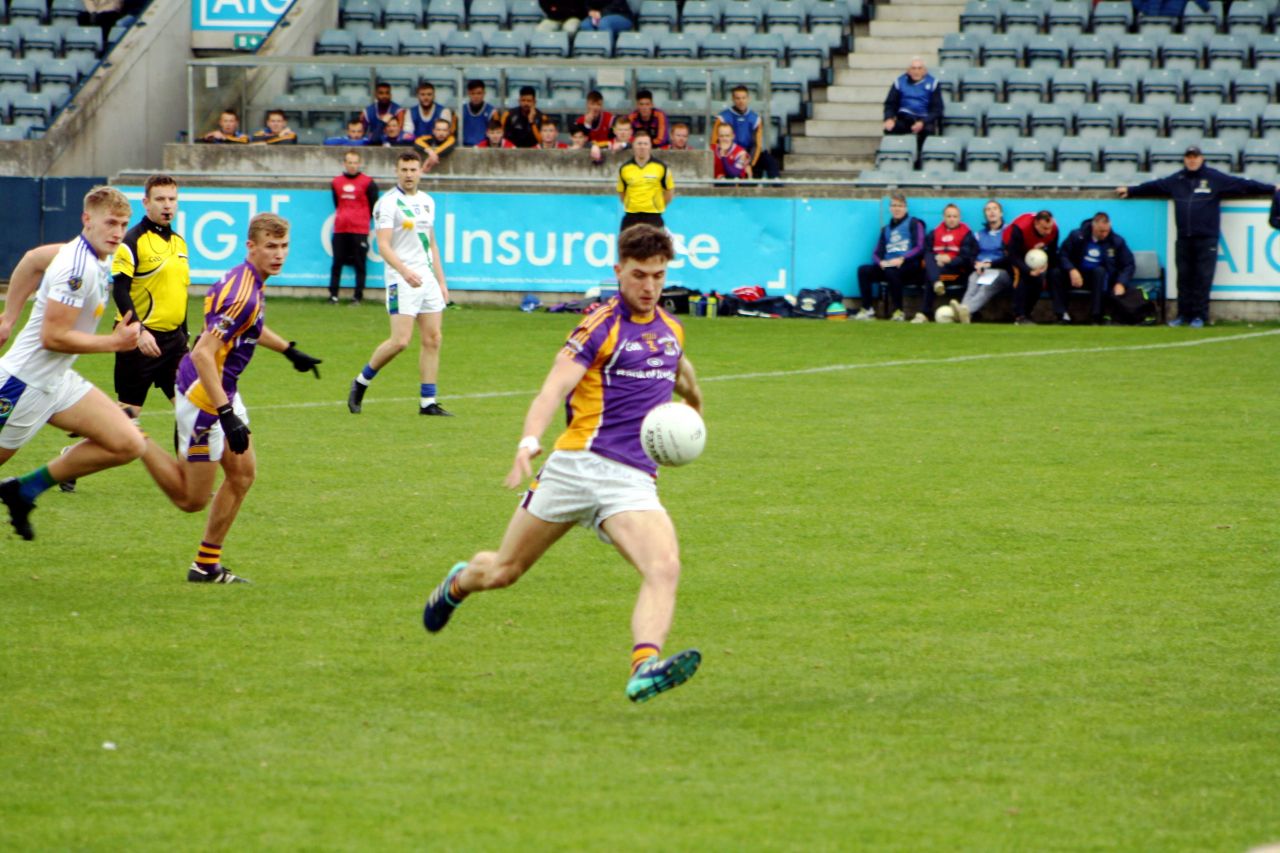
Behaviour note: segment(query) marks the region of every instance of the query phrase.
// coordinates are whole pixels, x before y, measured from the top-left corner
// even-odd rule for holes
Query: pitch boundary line
[[[980,361],[1069,355],[1143,351],[1184,348],[1232,342],[1280,335],[1280,329],[1211,337],[1192,340],[1145,344],[1053,349],[996,353],[981,353],[935,358],[901,359],[886,361],[841,364],[773,371],[760,371],[699,378],[702,383],[797,376],[881,368],[957,364]],[[345,405],[345,400],[332,401],[319,401],[252,406],[252,411],[266,411],[320,408]],[[485,392],[450,395],[449,400],[472,400],[535,395],[538,389]],[[419,399],[415,397],[396,397],[370,400],[365,403],[400,404]],[[161,416],[173,417],[171,412],[143,411],[142,417]]]

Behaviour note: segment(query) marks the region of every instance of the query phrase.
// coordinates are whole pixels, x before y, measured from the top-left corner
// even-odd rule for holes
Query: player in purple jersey
[[[142,459],[153,479],[177,507],[192,514],[208,506],[219,466],[225,473],[224,481],[213,496],[203,540],[188,573],[188,581],[212,583],[246,582],[221,565],[222,546],[256,474],[256,457],[251,446],[248,414],[238,390],[238,381],[259,344],[285,355],[299,372],[312,371],[318,380],[320,360],[309,356],[264,325],[264,284],[269,277],[280,272],[289,250],[289,223],[277,214],[263,213],[252,218],[248,231],[246,260],[209,289],[204,301],[204,328],[191,351],[183,358],[178,370],[176,409],[179,438],[179,458],[175,458],[150,439]]]
[[[571,333],[526,415],[523,434],[505,485],[517,489],[531,474],[530,460],[540,454],[540,438],[559,407],[565,405],[570,423],[512,517],[498,550],[478,552],[470,561],[457,563],[430,596],[424,611],[424,626],[433,633],[442,630],[452,613],[468,594],[512,585],[574,524],[590,525],[641,573],[642,584],[632,617],[633,649],[627,696],[638,703],[688,680],[697,670],[702,656],[693,648],[662,659],[661,648],[672,624],[680,566],[675,526],[656,496],[656,466],[642,451],[639,433],[644,416],[676,393],[699,412],[703,400],[691,362],[684,353],[684,328],[659,305],[668,262],[675,256],[671,240],[661,228],[640,224],[623,231],[618,244],[619,294],[591,314]]]

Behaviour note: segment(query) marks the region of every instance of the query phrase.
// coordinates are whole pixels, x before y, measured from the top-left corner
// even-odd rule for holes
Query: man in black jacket
[[[1177,237],[1175,248],[1179,315],[1169,322],[1170,326],[1204,327],[1209,319],[1209,299],[1217,261],[1217,247],[1220,234],[1220,202],[1223,197],[1272,195],[1277,188],[1265,183],[1229,175],[1205,166],[1203,154],[1198,146],[1191,145],[1184,151],[1184,169],[1170,176],[1129,187],[1117,187],[1116,191],[1120,198],[1166,196],[1174,202]]]
[[[1067,237],[1060,249],[1061,268],[1066,272],[1066,277],[1055,282],[1052,295],[1055,315],[1067,314],[1070,290],[1087,290],[1091,295],[1090,321],[1096,325],[1102,321],[1104,305],[1126,293],[1135,271],[1134,257],[1125,240],[1113,230],[1108,214],[1100,212],[1085,221]]]

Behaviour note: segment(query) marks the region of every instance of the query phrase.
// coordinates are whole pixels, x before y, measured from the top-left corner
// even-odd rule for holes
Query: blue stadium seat
[[[966,140],[965,157],[966,171],[972,175],[996,175],[1005,168],[1008,155],[1008,143],[1002,139],[983,138],[979,137]]]
[[[509,12],[506,0],[472,0],[467,15],[469,29],[484,32],[506,29],[507,25]]]
[[[287,89],[288,93],[304,96],[309,95],[321,95],[331,93],[333,86],[333,72],[330,68],[314,64],[293,66],[289,71]]]
[[[944,104],[948,105],[952,102],[958,100],[958,88],[962,69],[949,66],[938,66],[928,71],[934,77],[936,86],[944,100]]]
[[[1160,41],[1160,58],[1161,66],[1167,68],[1177,68],[1188,73],[1204,66],[1204,48],[1205,40],[1197,34],[1189,34],[1163,36]]]
[[[1262,112],[1260,123],[1260,129],[1262,136],[1268,139],[1273,139],[1280,140],[1280,104],[1272,104],[1265,107]]]
[[[1208,11],[1202,11],[1195,3],[1188,3],[1183,13],[1182,20],[1182,30],[1184,34],[1196,35],[1206,39],[1222,31],[1225,23],[1222,4],[1211,3]]]
[[[969,0],[962,11],[959,20],[961,32],[978,35],[990,35],[1003,31],[1003,11],[1000,3],[993,0]]]
[[[1057,171],[1066,176],[1083,177],[1091,175],[1095,170],[1098,159],[1098,140],[1093,138],[1067,137],[1060,142],[1057,149]]]
[[[1253,40],[1253,64],[1256,69],[1280,70],[1280,35],[1265,35]]]
[[[314,52],[316,56],[329,55],[352,55],[356,54],[357,39],[355,33],[340,29],[327,29],[322,32],[315,45]]]
[[[1213,138],[1202,140],[1198,143],[1202,150],[1206,165],[1220,170],[1229,172],[1236,171],[1240,146],[1234,139]]]
[[[983,66],[991,68],[1016,68],[1021,64],[1024,47],[1024,36],[1018,33],[1003,33],[990,36],[983,40],[981,54]]]
[[[101,27],[92,27],[69,26],[59,27],[62,31],[62,45],[64,57],[75,56],[86,56],[99,57],[103,55],[104,49],[104,42]]]
[[[1112,33],[1117,35],[1126,33],[1132,28],[1134,13],[1132,5],[1124,0],[1103,0],[1094,5],[1091,17],[1091,26],[1094,33]]]
[[[550,67],[548,71],[548,84],[549,100],[567,105],[578,106],[584,105],[587,93],[592,89],[594,82],[593,74],[588,70],[575,68],[562,68]]]
[[[669,32],[677,29],[679,18],[678,6],[675,0],[642,0],[637,18],[640,29],[644,31],[657,32]]]
[[[727,30],[722,33],[712,33],[701,37],[701,57],[712,59],[737,59],[741,57],[742,43],[742,37],[736,32]],[[731,0],[731,2],[741,2],[741,0]]]
[[[926,139],[920,154],[921,167],[927,171],[945,174],[959,171],[964,155],[964,139],[955,137],[932,136]]]
[[[648,59],[653,57],[656,49],[654,36],[648,32],[626,31],[618,34],[614,47],[614,57],[619,58],[629,58]]]
[[[1168,107],[1166,122],[1169,137],[1182,141],[1184,145],[1198,142],[1211,135],[1213,123],[1213,110],[1204,104],[1176,104]]]
[[[985,132],[988,137],[1010,140],[1025,135],[1030,108],[1024,104],[995,103],[988,106],[986,110],[985,121]]]
[[[860,2],[855,0],[851,3],[841,2],[841,0],[811,0],[808,4],[808,24],[810,32],[829,31],[842,36],[852,19],[860,19],[864,16]]]
[[[1174,34],[1180,24],[1180,18],[1175,16],[1151,15],[1139,12],[1135,24],[1136,31],[1152,36],[1158,39],[1163,39]]]
[[[808,18],[806,0],[768,0],[765,11],[765,26],[770,33],[789,37],[797,34],[806,29]]]
[[[1067,40],[1071,40],[1088,30],[1091,7],[1089,0],[1072,0],[1065,2],[1058,1],[1050,4],[1046,17],[1046,28],[1048,32]]]
[[[10,23],[28,22],[36,24],[42,24],[46,22],[47,5],[44,0],[9,0],[8,19]]]
[[[686,0],[681,15],[681,28],[683,32],[703,34],[711,32],[720,26],[722,14],[718,0]]]
[[[407,106],[416,100],[416,91],[420,78],[418,70],[412,67],[399,65],[380,65],[373,69],[375,80],[388,83],[392,86],[394,98],[403,105]],[[443,97],[439,88],[436,94],[437,101],[442,101]],[[368,80],[367,70],[364,78]]]
[[[1080,105],[1093,99],[1094,72],[1090,69],[1069,68],[1058,71],[1050,80],[1050,86],[1051,98],[1054,103]]]
[[[1145,104],[1130,104],[1122,112],[1121,116],[1123,136],[1127,139],[1151,139],[1163,135],[1165,131],[1165,118],[1166,112],[1169,108],[1161,105]]]
[[[53,0],[49,5],[49,20],[51,24],[60,21],[65,21],[72,24],[78,23],[80,17],[85,11],[85,5],[83,0]]]
[[[491,99],[500,99],[503,93],[500,83],[503,76],[503,69],[499,67],[486,65],[476,65],[465,68],[465,77],[469,80],[478,80],[485,84],[487,96]]]
[[[37,62],[37,80],[40,91],[56,97],[60,94],[64,96],[70,93],[77,85],[79,81],[79,69],[74,61],[65,59],[53,59],[45,58]]]
[[[549,32],[535,30],[530,33],[527,54],[531,57],[565,58],[570,55],[569,35],[561,31]]]
[[[900,171],[904,169],[909,171],[913,168],[916,157],[916,141],[913,135],[885,135],[881,140],[876,154],[875,165],[877,170],[889,170]]]
[[[938,50],[939,64],[949,67],[973,67],[978,65],[981,46],[981,39],[978,35],[966,33],[949,33],[944,35],[942,43]]]
[[[445,35],[442,44],[442,56],[465,56],[476,57],[483,56],[485,47],[483,34],[477,31],[463,30],[452,30]]]
[[[1141,73],[1158,64],[1160,41],[1145,32],[1136,34],[1124,34],[1118,37],[1115,44],[1115,63],[1116,67]]]
[[[1070,55],[1072,67],[1078,69],[1101,70],[1112,66],[1114,54],[1114,40],[1110,35],[1098,33],[1071,38],[1070,43]]]
[[[62,53],[62,30],[57,27],[45,25],[43,26],[28,26],[23,29],[23,58],[56,57]]]
[[[680,78],[675,68],[653,67],[640,67],[635,70],[635,82],[637,90],[649,90],[653,95],[656,102],[660,103],[679,99],[680,85]]]
[[[1232,76],[1232,99],[1237,104],[1252,105],[1256,111],[1275,101],[1276,83],[1277,72],[1267,69],[1250,69],[1236,72]]]
[[[1184,84],[1184,73],[1176,69],[1154,69],[1141,76],[1140,86],[1142,101],[1146,103],[1155,103],[1172,104],[1181,102],[1183,98]]]
[[[16,125],[20,119],[31,119],[31,121],[21,123],[43,127],[47,126],[51,118],[53,111],[52,98],[42,93],[25,92],[21,93],[10,93],[10,115]]]
[[[1157,173],[1179,170],[1183,165],[1183,156],[1187,143],[1176,138],[1159,138],[1149,141],[1148,162],[1150,171]]]
[[[1005,100],[1010,103],[1038,104],[1048,99],[1049,89],[1050,73],[1042,69],[1032,68],[1015,68],[1008,71],[1005,78]]]
[[[1031,113],[1028,124],[1028,132],[1031,137],[1043,140],[1054,145],[1065,136],[1073,132],[1074,120],[1074,110],[1070,104],[1039,104]]]
[[[657,41],[657,56],[661,59],[696,59],[698,55],[701,34],[690,32],[668,33],[660,34]]]
[[[465,0],[430,0],[426,10],[425,21],[428,27],[437,29],[446,28],[460,29],[466,26],[467,21]]]
[[[1138,91],[1136,80],[1137,75],[1124,69],[1114,68],[1098,70],[1095,75],[1095,100],[1100,103],[1111,104],[1127,104],[1137,99]]]
[[[382,4],[376,0],[344,0],[340,5],[340,19],[342,28],[358,33],[366,29],[382,27]]]
[[[386,0],[383,16],[384,25],[389,28],[395,28],[399,29],[420,27],[424,21],[422,0]]]
[[[439,56],[441,52],[441,34],[435,30],[413,29],[401,29],[399,33],[400,41],[400,55],[405,56]]]
[[[1112,103],[1100,102],[1080,105],[1076,110],[1075,117],[1076,134],[1081,138],[1096,139],[1104,139],[1116,136],[1119,132],[1121,108]],[[1125,108],[1129,106],[1126,101]]]
[[[1241,146],[1258,132],[1259,110],[1255,105],[1238,103],[1219,107],[1213,117],[1214,136],[1219,139],[1232,142],[1237,146]]]
[[[1274,183],[1280,181],[1280,140],[1271,138],[1250,140],[1245,143],[1242,152],[1242,170],[1253,179]]]
[[[520,90],[525,87],[531,87],[540,98],[548,91],[548,82],[546,70],[541,68],[512,68],[508,69],[506,77],[506,102],[514,104],[518,103]]]
[[[1188,102],[1212,106],[1217,106],[1230,100],[1232,72],[1226,69],[1197,69],[1186,74],[1185,95]]]
[[[612,57],[612,38],[610,33],[602,31],[587,31],[580,29],[574,34],[573,49],[573,58],[607,58]]]
[[[0,27],[0,59],[7,57],[19,57],[21,54],[21,32],[18,27],[5,25]]]
[[[1268,25],[1274,3],[1264,3],[1257,0],[1236,0],[1230,7],[1226,20],[1228,32],[1233,36],[1248,38],[1261,35]]]
[[[341,99],[368,102],[372,101],[374,79],[371,69],[365,65],[345,65],[332,67],[333,94]],[[308,101],[316,102],[316,97],[322,97],[324,93],[316,92],[314,97],[308,95]]]
[[[1056,35],[1033,35],[1028,38],[1025,48],[1026,66],[1032,68],[1054,70],[1067,67],[1068,57],[1068,41]]]
[[[366,29],[357,33],[357,51],[358,55],[379,56],[395,56],[399,54],[400,48],[399,34],[397,30],[374,29]]]
[[[1116,179],[1117,183],[1124,183],[1145,171],[1147,154],[1147,139],[1125,138],[1109,140],[1103,145],[1100,155],[1101,164],[1103,172],[1110,177]]]
[[[529,30],[495,30],[487,33],[485,37],[485,55],[492,57],[510,57],[518,58],[526,56],[530,34]]]
[[[765,4],[764,0],[725,0],[722,4],[722,24],[724,32],[740,34],[745,36],[758,31],[763,24]]]
[[[807,100],[809,96],[810,81],[806,74],[800,69],[784,67],[771,68],[771,83],[774,91],[792,91],[799,92]],[[730,93],[726,90],[725,97],[729,97]]]
[[[1013,140],[1010,146],[1009,157],[1010,171],[1020,175],[1032,175],[1043,174],[1051,170],[1055,155],[1057,139],[1051,140],[1031,137]]]
[[[981,135],[985,116],[985,105],[978,103],[959,102],[947,104],[941,123],[943,136],[963,139]]]
[[[984,103],[989,104],[997,101],[1004,87],[1004,68],[975,67],[966,70],[960,80],[960,93],[963,101],[973,103]]]
[[[758,33],[748,36],[743,44],[743,59],[761,58],[773,60],[776,64],[781,64],[785,60],[787,53],[787,42],[780,33],[771,32],[767,33]],[[784,2],[795,2],[795,0],[780,0]]]
[[[17,136],[7,136],[3,135],[3,131],[13,129],[9,123],[10,119],[10,95],[6,92],[0,90],[0,140],[7,141],[15,141],[23,138],[23,132],[19,132]]]
[[[1210,67],[1237,70],[1243,69],[1247,62],[1250,53],[1248,42],[1240,38],[1230,35],[1218,35],[1210,37],[1207,48],[1207,55]]]
[[[832,51],[839,48],[839,41],[828,32],[799,33],[786,38],[787,59],[793,63],[801,59],[816,59],[825,64],[830,60]]]
[[[544,18],[538,0],[513,0],[510,7],[509,22],[513,28],[526,28],[535,27]]]
[[[1043,30],[1046,22],[1048,4],[1039,0],[1006,0],[1003,5],[1003,27],[1005,32],[1019,34],[1026,36],[1036,35]]]
[[[0,61],[0,92],[6,92],[10,94],[26,93],[35,89],[37,78],[37,68],[35,59],[9,59]]]

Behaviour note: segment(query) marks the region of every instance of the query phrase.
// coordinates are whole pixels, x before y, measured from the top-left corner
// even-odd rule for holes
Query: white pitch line
[[[700,382],[717,382],[749,379],[776,378],[879,368],[954,364],[978,361],[1051,356],[1173,349],[1234,342],[1251,339],[1280,335],[1280,328],[1272,330],[1161,343],[1053,349],[997,353],[984,353],[937,358],[925,358],[828,365],[817,367],[700,377]],[[290,403],[252,406],[253,411],[321,408],[345,405],[345,400]],[[450,395],[449,400],[470,400],[535,395],[538,389],[531,389]],[[417,400],[417,396],[373,399],[365,403],[399,404]],[[171,412],[146,411],[141,417],[162,416],[173,417]]]

